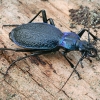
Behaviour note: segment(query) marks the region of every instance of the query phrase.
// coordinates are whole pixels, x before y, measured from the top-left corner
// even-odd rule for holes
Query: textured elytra
[[[29,24],[24,24],[17,27],[12,30],[9,35],[11,40],[18,45],[25,48],[38,49],[52,49],[56,47],[57,45],[58,47],[59,41],[61,39],[62,35],[63,35],[61,31],[54,26],[52,25],[50,25],[46,23],[27,23]]]

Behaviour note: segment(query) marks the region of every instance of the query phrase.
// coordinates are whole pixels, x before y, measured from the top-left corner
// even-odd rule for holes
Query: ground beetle
[[[62,48],[63,50],[61,54],[64,56],[69,63],[70,65],[73,69],[73,71],[70,76],[62,87],[61,89],[62,89],[69,79],[73,73],[74,72],[78,74],[79,78],[80,78],[79,74],[76,70],[76,68],[81,61],[85,58],[93,57],[97,56],[97,51],[95,47],[94,47],[92,43],[90,43],[89,35],[91,35],[93,37],[94,41],[98,40],[98,38],[92,34],[89,30],[85,29],[83,29],[77,34],[73,32],[62,32],[57,28],[55,26],[54,22],[52,18],[47,19],[46,13],[45,10],[41,10],[33,19],[26,24],[18,25],[2,25],[5,26],[16,26],[9,34],[9,38],[16,44],[21,47],[23,47],[23,49],[18,49],[4,48],[0,48],[0,50],[9,50],[17,52],[35,52],[31,54],[24,57],[18,59],[12,62],[8,68],[6,72],[7,75],[9,69],[10,69],[12,65],[16,63],[16,62],[31,56],[39,55],[48,53],[58,51]],[[66,58],[66,53],[67,53],[74,50],[79,51],[82,53],[82,56],[77,63],[75,67],[68,58],[67,56]],[[42,13],[43,23],[32,23],[32,21],[41,13]],[[89,32],[88,33],[88,42],[84,40],[80,40],[80,39],[85,31]],[[47,23],[49,22],[50,24]]]

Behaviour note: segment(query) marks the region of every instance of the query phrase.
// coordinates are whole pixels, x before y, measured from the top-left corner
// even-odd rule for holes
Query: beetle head
[[[86,41],[77,41],[79,42],[78,45],[79,51],[81,51],[82,55],[85,51],[85,56],[88,57],[96,57],[97,55],[97,49],[90,43]]]

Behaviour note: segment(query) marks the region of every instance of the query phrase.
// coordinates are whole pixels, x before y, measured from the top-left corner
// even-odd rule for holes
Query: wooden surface
[[[80,81],[75,73],[74,73],[68,82],[60,92],[58,92],[59,90],[72,72],[72,68],[70,68],[69,64],[59,52],[55,52],[57,53],[52,53],[44,55],[42,55],[38,57],[32,57],[18,62],[9,70],[9,74],[6,78],[5,81],[2,74],[0,74],[0,100],[100,100],[100,61],[98,61],[94,58],[92,63],[86,60],[83,61],[84,66],[83,70],[80,65],[78,66],[77,70],[80,74],[82,78]],[[73,31],[77,32],[84,26],[79,26],[75,29],[71,29],[69,28],[70,22],[69,12],[68,10],[72,8],[77,8],[81,5],[86,6],[88,6],[93,9],[94,8],[100,7],[100,1],[98,0],[90,0],[92,1],[86,0],[50,0],[46,1],[34,0],[0,0],[0,48],[2,47],[15,48],[20,48],[12,42],[10,41],[9,37],[9,33],[12,29],[11,27],[7,27],[2,29],[2,25],[7,24],[19,24],[26,23],[36,15],[41,9],[45,9],[47,13],[47,17],[49,18],[53,18],[56,26],[57,27],[63,31]],[[6,72],[6,70],[13,60],[17,59],[17,58],[25,56],[27,54],[31,54],[29,53],[20,53],[8,51],[5,51],[4,53],[0,55],[0,71],[4,73]],[[72,52],[67,55],[72,59],[72,63],[76,64],[81,55],[77,52]],[[42,20],[40,15],[35,21],[37,22],[41,22]],[[100,30],[99,28],[97,36],[100,37]]]

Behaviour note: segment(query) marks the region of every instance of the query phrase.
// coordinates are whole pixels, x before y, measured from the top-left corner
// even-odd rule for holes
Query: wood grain
[[[78,66],[77,70],[80,74],[82,78],[81,80],[78,80],[78,76],[74,73],[68,82],[60,92],[58,92],[71,73],[72,69],[68,63],[64,58],[59,52],[55,52],[57,53],[52,53],[35,57],[31,57],[21,61],[17,62],[9,71],[8,76],[7,76],[4,81],[4,78],[2,74],[0,74],[0,100],[100,100],[100,61],[97,61],[94,57],[92,63],[86,60],[83,61],[84,66],[83,70],[80,65]],[[10,27],[6,27],[2,28],[2,25],[7,24],[21,24],[29,22],[41,9],[45,9],[47,13],[47,17],[49,18],[53,18],[56,26],[57,27],[63,31],[73,31],[78,32],[84,26],[79,26],[75,29],[70,29],[70,24],[69,9],[73,8],[77,8],[81,5],[85,6],[89,6],[91,9],[95,9],[100,6],[99,0],[91,0],[93,1],[85,0],[54,0],[43,1],[39,0],[1,0],[0,3],[0,48],[4,47],[11,48],[20,48],[12,42],[9,38],[9,32],[14,28]],[[16,52],[8,51],[4,51],[0,56],[0,72],[4,73],[7,71],[6,70],[13,60],[17,59],[26,55],[30,54],[31,53]],[[72,59],[73,64],[76,64],[81,55],[79,52],[72,52],[67,55]],[[34,21],[38,22],[42,22],[42,20],[41,15]],[[100,37],[100,29],[98,29],[98,37]],[[92,33],[95,34],[95,32]],[[100,44],[100,42],[97,43]]]

